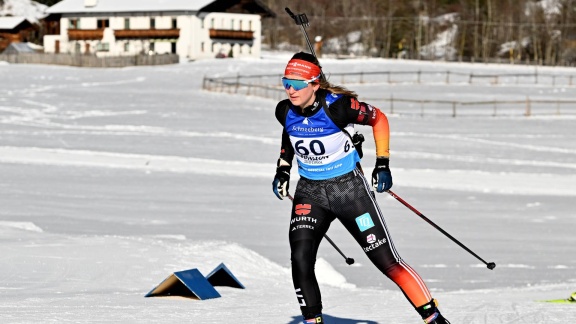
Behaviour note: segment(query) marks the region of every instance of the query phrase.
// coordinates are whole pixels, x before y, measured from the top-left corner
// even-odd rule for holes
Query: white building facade
[[[274,17],[274,13],[256,0],[219,0],[215,1],[201,0],[64,0],[49,8],[48,13],[59,21],[59,34],[44,36],[44,51],[48,53],[69,53],[104,56],[158,55],[172,53],[185,60],[219,57],[259,57],[261,48],[262,17]]]

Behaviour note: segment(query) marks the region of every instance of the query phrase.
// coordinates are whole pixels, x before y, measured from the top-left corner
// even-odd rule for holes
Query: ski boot
[[[319,315],[315,315],[313,318],[307,319],[305,319],[303,323],[306,324],[311,324],[326,323],[323,321],[322,314],[317,314]]]
[[[421,306],[416,309],[421,316],[426,324],[450,324],[450,322],[444,318],[440,312],[437,307],[437,302],[434,298],[428,303]]]

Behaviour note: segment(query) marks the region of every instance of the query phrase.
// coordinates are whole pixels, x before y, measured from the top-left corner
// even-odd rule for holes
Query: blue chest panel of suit
[[[353,170],[360,159],[350,139],[349,135],[340,129],[331,119],[322,107],[318,108],[316,112],[311,116],[305,117],[294,112],[293,109],[300,109],[292,107],[286,117],[285,128],[290,138],[296,156],[300,176],[314,180],[323,180],[339,176],[347,173]],[[329,95],[326,102],[330,104],[341,96]],[[349,124],[350,129],[354,130]]]

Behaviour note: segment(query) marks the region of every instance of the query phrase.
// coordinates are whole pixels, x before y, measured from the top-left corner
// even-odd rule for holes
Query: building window
[[[80,53],[81,49],[81,44],[78,42],[77,41],[74,45],[74,53]]]
[[[125,18],[124,21],[124,29],[129,30],[130,28],[130,20],[129,18]]]
[[[241,19],[239,22],[239,30],[243,30],[243,22]]]
[[[69,29],[80,29],[80,23],[79,19],[70,19],[69,22]]]
[[[155,49],[155,43],[153,42],[151,42],[149,48],[149,50],[150,54],[154,53]]]
[[[205,42],[201,42],[200,46],[201,52],[204,52],[205,50]]]
[[[97,44],[96,50],[102,52],[108,52],[109,50],[109,43],[107,42],[102,42]]]
[[[98,29],[102,29],[110,27],[109,26],[109,19],[99,19],[97,23],[98,27]]]
[[[130,44],[131,43],[128,42],[124,43],[124,50],[125,52],[129,52],[130,48]]]
[[[156,25],[155,27],[155,18],[150,18],[150,29],[155,29]]]
[[[254,30],[252,28],[252,22],[250,19],[248,29],[250,31]]]
[[[234,30],[234,19],[231,19],[230,24],[230,29],[233,30]]]
[[[172,29],[177,29],[177,19],[173,18],[172,21]]]
[[[210,28],[213,29],[215,28],[215,20],[213,17],[210,22]]]

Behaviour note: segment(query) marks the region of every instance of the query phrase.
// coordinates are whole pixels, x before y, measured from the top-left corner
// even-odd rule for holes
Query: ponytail
[[[358,97],[357,93],[346,88],[342,86],[332,84],[326,80],[321,80],[319,84],[320,84],[320,88],[325,89],[335,94],[340,94],[352,97],[356,99],[358,98]]]

